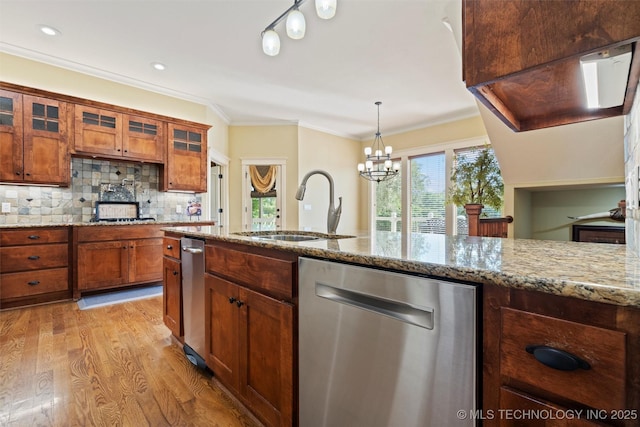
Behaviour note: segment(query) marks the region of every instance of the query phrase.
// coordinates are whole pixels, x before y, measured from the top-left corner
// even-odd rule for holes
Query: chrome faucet
[[[339,197],[339,204],[337,208],[334,207],[334,182],[331,176],[326,172],[322,170],[312,170],[305,175],[296,193],[295,198],[299,201],[303,200],[306,189],[306,184],[309,177],[315,174],[319,174],[323,175],[328,179],[330,187],[328,215],[327,224],[328,234],[335,234],[340,218],[342,207],[341,208],[342,197]]]

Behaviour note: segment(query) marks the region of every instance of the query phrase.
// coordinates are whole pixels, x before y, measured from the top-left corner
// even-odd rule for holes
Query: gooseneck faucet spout
[[[298,201],[302,201],[304,197],[306,189],[306,184],[309,177],[315,174],[319,174],[323,175],[328,179],[330,187],[328,215],[327,224],[328,234],[335,234],[340,219],[342,207],[342,197],[339,197],[339,203],[337,208],[334,207],[334,182],[332,177],[326,171],[320,170],[312,170],[305,175],[297,191],[295,196]]]

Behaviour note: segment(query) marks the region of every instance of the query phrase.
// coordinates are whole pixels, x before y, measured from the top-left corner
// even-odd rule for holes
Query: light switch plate
[[[180,205],[176,205],[176,213],[182,213],[182,206]]]
[[[1,211],[3,213],[10,213],[11,211],[11,203],[7,202],[2,202],[2,206]]]

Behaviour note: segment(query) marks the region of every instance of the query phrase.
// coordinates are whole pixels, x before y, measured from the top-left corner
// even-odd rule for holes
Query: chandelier
[[[266,55],[273,56],[278,55],[280,48],[280,39],[278,34],[275,30],[275,26],[281,22],[286,16],[286,34],[292,39],[296,40],[304,37],[306,29],[306,23],[304,15],[297,9],[307,0],[294,0],[294,4],[286,10],[261,32],[263,51]],[[316,13],[320,19],[330,19],[335,16],[336,10],[337,0],[315,0]]]
[[[378,109],[378,125],[374,140],[371,146],[364,149],[364,153],[366,157],[366,162],[358,164],[357,168],[361,177],[371,181],[380,182],[394,177],[398,174],[400,167],[399,163],[391,161],[392,146],[384,146],[380,131],[380,109],[381,101],[375,102]]]

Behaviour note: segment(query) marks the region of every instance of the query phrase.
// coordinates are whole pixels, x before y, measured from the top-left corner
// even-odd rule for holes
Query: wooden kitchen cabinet
[[[161,226],[147,225],[132,225],[128,226],[91,226],[74,228],[74,242],[76,242],[76,274],[74,290],[74,298],[79,298],[82,292],[95,290],[128,286],[162,281],[163,277],[163,262],[162,235]]]
[[[205,279],[206,355],[207,364],[218,378],[267,426],[286,426],[297,425],[296,374],[293,361],[297,358],[294,343],[296,324],[296,310],[293,302],[297,281],[297,258],[291,254],[217,242],[207,242],[205,259],[206,269]]]
[[[640,59],[638,43],[640,39],[640,2],[633,0],[545,1],[502,0],[463,0],[463,78],[468,89],[513,131],[524,131],[626,114],[630,111],[640,76]],[[617,107],[588,109],[580,68],[580,56],[631,43],[633,55],[630,75],[626,84],[626,94],[623,105]]]
[[[72,116],[72,105],[57,100],[0,89],[0,182],[8,182],[68,186],[70,181],[69,141]]]
[[[6,308],[67,299],[71,297],[71,290],[69,276],[69,229],[65,227],[39,227],[19,229],[0,229],[0,308]]]
[[[494,414],[493,419],[484,419],[484,426],[593,426],[600,425],[623,426],[637,426],[640,418],[640,368],[636,360],[640,350],[640,310],[535,292],[485,285],[484,289],[483,356],[483,409],[485,414]],[[571,419],[517,419],[512,415],[535,410],[548,410],[561,414],[581,414]]]
[[[184,335],[182,317],[182,279],[180,241],[178,237],[165,236],[163,242],[163,320],[165,325],[170,329],[172,333],[177,339],[182,341]]]
[[[162,191],[186,191],[200,193],[207,191],[207,174],[208,168],[207,145],[207,126],[199,127],[168,122],[167,126],[168,144],[162,183]]]
[[[157,163],[162,163],[164,159],[164,125],[162,121],[151,118],[116,112],[110,110],[82,105],[75,105],[75,125],[74,154]]]

